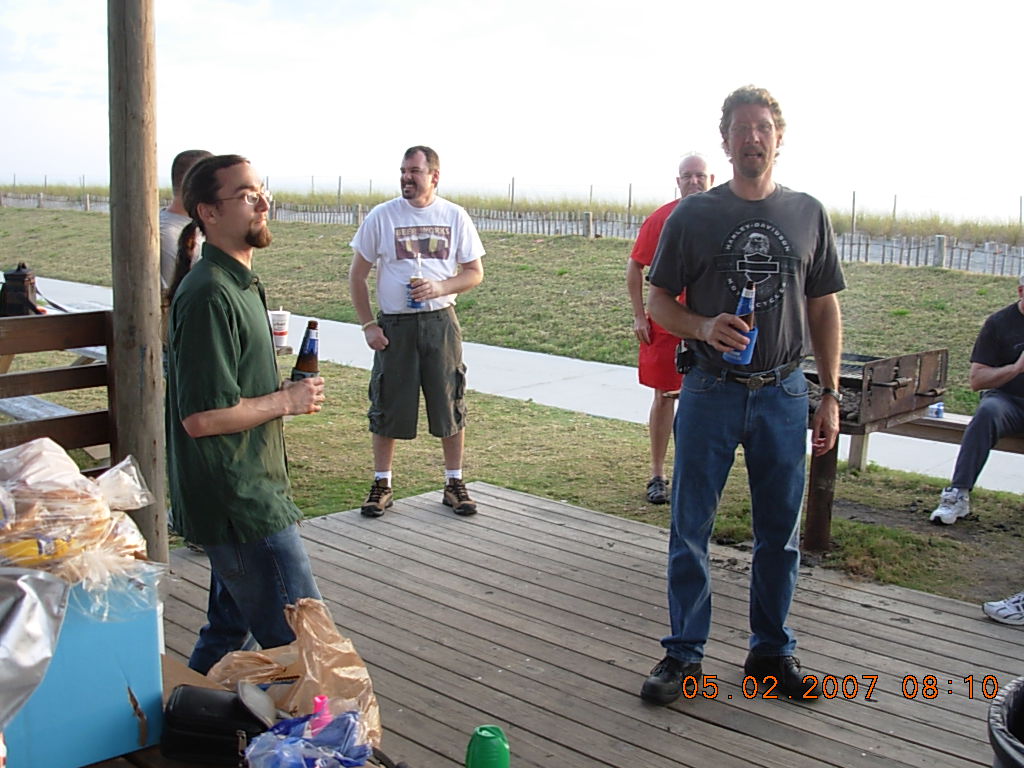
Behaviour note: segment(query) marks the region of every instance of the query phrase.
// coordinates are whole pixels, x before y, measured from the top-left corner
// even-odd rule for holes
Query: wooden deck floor
[[[356,509],[311,520],[302,527],[326,601],[340,629],[352,639],[368,665],[382,709],[386,752],[416,768],[461,766],[469,734],[477,724],[498,723],[509,737],[515,766],[667,768],[671,766],[928,766],[991,765],[982,682],[989,675],[1003,685],[1024,672],[1024,631],[987,621],[976,606],[909,590],[854,582],[822,569],[804,569],[790,622],[801,642],[798,652],[806,673],[839,678],[839,695],[810,704],[745,698],[741,689],[747,632],[747,559],[742,551],[714,549],[714,623],[703,672],[717,676],[717,693],[661,708],[647,706],[636,695],[644,677],[662,653],[658,640],[668,627],[664,593],[666,530],[480,483],[469,486],[482,511],[472,519],[457,518],[440,503],[440,492],[400,500],[382,519],[364,519]],[[165,624],[168,652],[184,659],[203,620],[207,579],[205,557],[180,550],[173,555]],[[906,698],[900,690],[906,675],[918,680],[917,698]],[[938,678],[937,696],[923,698],[923,677]],[[872,677],[878,677],[870,701],[865,697]],[[973,699],[963,678],[974,676]]]

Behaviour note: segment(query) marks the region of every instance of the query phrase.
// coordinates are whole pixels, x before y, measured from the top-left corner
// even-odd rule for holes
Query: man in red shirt
[[[644,269],[652,263],[664,222],[679,201],[673,201],[660,207],[644,221],[627,263],[626,281],[634,317],[634,331],[640,344],[638,360],[639,383],[655,389],[648,421],[651,447],[651,476],[646,489],[647,500],[655,505],[669,502],[668,487],[664,467],[668,443],[672,434],[675,400],[681,385],[681,376],[675,366],[675,350],[680,340],[653,321],[646,310],[643,295]],[[706,162],[700,155],[690,154],[681,161],[676,181],[682,198],[705,191],[714,183],[714,175],[708,173]]]

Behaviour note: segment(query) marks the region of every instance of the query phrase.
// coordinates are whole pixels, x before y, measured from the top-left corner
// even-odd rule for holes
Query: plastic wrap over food
[[[152,496],[142,481],[138,468],[130,457],[111,469],[97,482],[82,475],[74,462],[58,444],[48,438],[42,438],[0,452],[0,566],[28,567],[50,571],[73,583],[88,580],[91,588],[100,587],[111,575],[130,571],[137,560],[146,557],[146,544],[134,521],[120,512],[113,513],[107,495],[118,509],[132,509],[152,503]]]
[[[36,487],[66,486],[75,485],[83,481],[89,482],[80,472],[77,465],[58,443],[49,438],[40,438],[11,448],[0,451],[0,483],[8,484],[13,482]]]
[[[54,575],[30,569],[12,568],[0,568],[0,645],[3,649],[0,673],[0,732],[18,712],[42,680],[54,653],[67,605],[69,585]]]

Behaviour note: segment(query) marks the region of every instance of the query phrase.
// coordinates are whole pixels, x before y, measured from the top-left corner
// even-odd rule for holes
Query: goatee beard
[[[245,240],[246,244],[254,248],[264,248],[270,245],[272,241],[272,234],[267,226],[263,225],[257,230],[249,230],[246,235]]]

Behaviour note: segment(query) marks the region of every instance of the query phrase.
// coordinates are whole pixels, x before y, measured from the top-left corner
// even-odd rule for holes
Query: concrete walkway
[[[635,423],[646,423],[652,392],[638,383],[635,367],[590,362],[557,356],[470,343],[465,343],[464,354],[470,388],[477,391]],[[947,479],[951,476],[958,446],[885,434],[873,434],[869,441],[868,460],[885,467]],[[372,363],[372,352],[365,344],[361,330],[354,324],[320,320],[320,357],[325,360],[368,370]],[[37,281],[38,290],[46,298],[74,309],[109,308],[112,304],[112,292],[109,288],[39,277]],[[977,485],[989,489],[1024,493],[1024,476],[1019,455],[993,451]],[[309,317],[291,315],[289,342],[297,347]],[[840,436],[840,455],[846,457],[848,450],[848,437]]]

